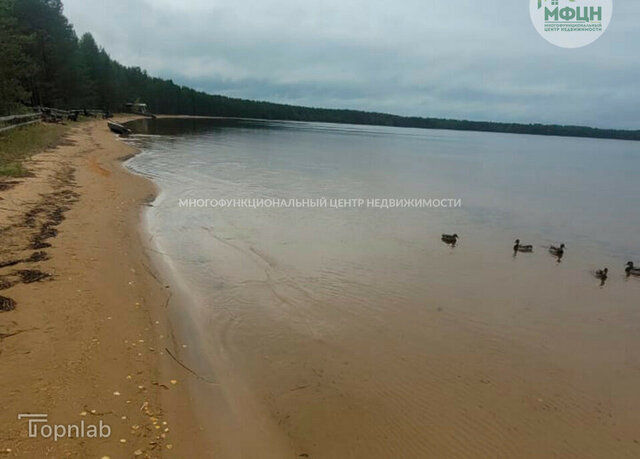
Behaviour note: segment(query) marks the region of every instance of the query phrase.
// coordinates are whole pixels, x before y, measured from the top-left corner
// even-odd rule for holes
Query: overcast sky
[[[537,34],[530,21],[528,1],[468,0],[445,1],[439,0],[198,0],[64,0],[65,12],[79,35],[89,30],[112,57],[125,65],[143,67],[151,74],[210,93],[303,105],[371,110],[399,114],[485,120],[557,123],[640,129],[640,2],[632,0],[614,1],[614,17],[606,33],[597,42],[580,49],[561,49],[550,44]]]

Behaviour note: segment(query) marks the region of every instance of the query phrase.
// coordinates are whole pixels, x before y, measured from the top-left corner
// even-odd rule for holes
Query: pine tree
[[[30,101],[31,94],[23,85],[29,78],[34,68],[33,62],[27,54],[25,50],[30,43],[32,37],[21,33],[18,27],[17,21],[13,14],[14,0],[0,0],[0,114],[6,115],[21,111],[24,104]]]

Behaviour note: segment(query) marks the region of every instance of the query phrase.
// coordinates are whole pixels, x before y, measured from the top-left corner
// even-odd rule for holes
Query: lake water
[[[126,166],[154,180],[162,191],[145,215],[150,247],[176,295],[170,307],[182,358],[203,377],[192,382],[202,417],[215,417],[210,430],[212,450],[224,457],[435,457],[638,457],[640,416],[640,281],[623,275],[626,261],[640,262],[640,142],[310,123],[207,119],[160,119],[133,121],[130,142],[141,150]],[[300,208],[184,207],[179,202],[194,199],[355,199],[460,199],[460,208]],[[547,246],[562,243],[568,248],[560,262],[548,253]],[[535,246],[532,254],[512,252],[515,238]],[[455,232],[461,236],[456,248],[440,242],[440,234]],[[608,267],[611,275],[603,287],[593,275],[594,269]]]

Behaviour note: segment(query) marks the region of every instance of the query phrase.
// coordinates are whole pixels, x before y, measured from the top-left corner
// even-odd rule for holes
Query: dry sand
[[[187,372],[166,353],[168,334],[163,309],[170,293],[153,272],[146,257],[138,229],[141,208],[155,192],[153,185],[145,179],[131,175],[121,165],[121,158],[134,153],[131,147],[117,140],[102,120],[75,125],[60,146],[34,156],[27,166],[35,176],[19,180],[0,193],[0,264],[10,264],[0,268],[1,295],[16,300],[16,310],[0,313],[0,385],[2,405],[0,420],[0,457],[40,458],[45,457],[119,458],[132,457],[203,457],[202,444],[198,441],[200,428],[192,423],[184,382]],[[50,424],[109,424],[112,431],[108,439],[58,439],[28,438],[26,421],[17,418],[20,413],[46,413]]]

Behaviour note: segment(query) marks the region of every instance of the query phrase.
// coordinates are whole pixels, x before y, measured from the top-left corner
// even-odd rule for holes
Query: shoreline
[[[3,367],[0,384],[5,390],[3,397],[4,414],[0,419],[0,453],[9,457],[201,457],[206,448],[187,393],[187,372],[169,356],[171,329],[164,309],[172,293],[156,274],[146,250],[140,212],[159,191],[151,181],[127,170],[122,163],[138,151],[113,136],[102,119],[74,125],[58,147],[34,155],[26,164],[33,173],[0,193],[0,214],[4,239],[0,261],[23,260],[0,269],[0,278],[6,281],[0,295],[16,300],[16,310],[0,313],[0,357]],[[47,414],[50,425],[109,424],[112,434],[107,438],[29,438],[25,419],[18,420],[19,413]],[[41,279],[34,282],[17,272],[41,273]],[[26,261],[29,254],[43,252],[34,261]],[[136,118],[130,116],[115,118],[121,122]]]
[[[186,457],[222,457],[226,458],[255,457],[274,459],[299,457],[291,440],[279,427],[269,411],[265,409],[263,402],[238,375],[234,363],[225,355],[223,339],[216,333],[209,334],[211,325],[209,317],[203,313],[200,299],[185,288],[179,272],[165,260],[161,246],[154,242],[155,248],[149,250],[152,263],[171,287],[172,296],[166,304],[165,314],[172,326],[171,333],[175,351],[170,355],[191,374],[185,380],[185,387],[192,400],[197,400],[190,414],[201,425],[197,428],[207,436],[201,439],[204,446],[200,448],[200,454],[193,453]]]
[[[299,457],[291,440],[280,428],[262,402],[236,373],[235,362],[229,360],[224,349],[223,337],[211,332],[210,318],[202,310],[202,298],[185,288],[185,280],[167,256],[165,250],[153,233],[148,209],[144,209],[142,215],[141,234],[147,237],[147,253],[160,278],[170,286],[171,294],[165,303],[164,316],[172,326],[169,332],[173,346],[170,357],[188,373],[188,378],[184,378],[187,397],[193,403],[189,415],[198,424],[198,430],[203,433],[200,446],[185,457],[258,457],[268,459],[278,459],[288,457]],[[169,412],[181,412],[175,407],[176,399],[166,401]],[[185,430],[186,439],[193,431]],[[145,176],[128,169],[133,175]]]

